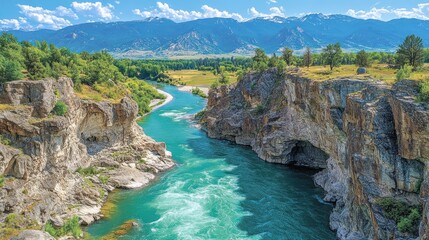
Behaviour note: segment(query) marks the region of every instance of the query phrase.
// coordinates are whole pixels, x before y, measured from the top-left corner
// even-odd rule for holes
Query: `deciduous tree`
[[[325,47],[322,51],[322,55],[323,57],[324,63],[329,65],[330,66],[330,70],[332,71],[334,67],[340,66],[341,62],[342,52],[341,47],[339,43],[335,43],[337,44],[330,44]]]

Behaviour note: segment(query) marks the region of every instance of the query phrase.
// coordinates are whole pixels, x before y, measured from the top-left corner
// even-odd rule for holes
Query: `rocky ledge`
[[[158,143],[146,136],[136,122],[138,110],[137,104],[127,97],[118,102],[99,102],[78,99],[74,94],[72,81],[66,77],[58,80],[50,79],[38,81],[17,81],[6,83],[0,86],[0,174],[3,180],[0,190],[0,222],[5,223],[2,227],[26,228],[39,229],[49,221],[55,226],[62,226],[65,220],[77,215],[82,224],[89,224],[102,217],[100,210],[107,197],[107,194],[115,188],[135,188],[144,186],[154,179],[157,173],[171,168],[174,164],[168,151],[163,143]],[[55,106],[60,100],[67,105],[68,111],[64,116],[57,116],[52,113]],[[0,228],[0,236],[16,231]],[[45,234],[25,230],[24,235]],[[12,221],[14,226],[7,226]]]
[[[322,169],[314,178],[316,183],[326,190],[325,200],[336,204],[330,218],[330,228],[336,230],[338,239],[429,239],[428,221],[429,217],[429,112],[426,105],[415,101],[419,85],[412,81],[401,81],[392,86],[376,81],[362,81],[350,79],[343,79],[327,81],[315,81],[292,74],[280,75],[274,69],[261,73],[250,73],[234,86],[222,86],[210,91],[206,110],[200,114],[202,124],[210,137],[230,140],[239,144],[248,145],[263,159],[273,163],[297,165]],[[399,231],[396,223],[386,217],[379,203],[380,199],[391,199],[415,206],[421,206],[419,225],[414,233]]]

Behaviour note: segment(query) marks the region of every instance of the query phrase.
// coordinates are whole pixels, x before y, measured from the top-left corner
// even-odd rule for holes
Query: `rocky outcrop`
[[[316,183],[326,190],[325,200],[336,204],[330,218],[330,227],[337,232],[338,239],[412,239],[418,237],[411,234],[403,234],[398,231],[394,222],[385,218],[377,203],[377,199],[391,197],[413,204],[420,204],[424,205],[423,216],[420,226],[420,239],[429,239],[428,219],[429,215],[429,111],[425,104],[415,103],[418,85],[412,81],[403,81],[391,86],[380,82],[345,79],[326,81],[313,81],[291,73],[281,77],[274,69],[263,73],[251,73],[234,86],[223,86],[210,91],[207,107],[202,115],[201,122],[210,137],[230,140],[240,144],[249,145],[263,159],[269,162],[304,166],[321,169],[314,177]]]
[[[67,78],[36,81],[16,81],[3,84],[0,88],[0,132],[1,136],[0,153],[0,174],[5,177],[4,186],[0,188],[0,223],[11,214],[23,216],[37,226],[41,226],[50,220],[54,225],[61,226],[65,220],[75,215],[79,216],[83,224],[88,224],[102,217],[100,210],[109,192],[116,188],[131,188],[142,187],[155,178],[156,173],[171,168],[174,164],[163,143],[158,143],[146,136],[136,122],[138,110],[137,104],[127,97],[118,102],[98,102],[80,99],[74,95],[72,81]],[[58,101],[64,102],[69,109],[64,116],[55,116],[52,111]]]

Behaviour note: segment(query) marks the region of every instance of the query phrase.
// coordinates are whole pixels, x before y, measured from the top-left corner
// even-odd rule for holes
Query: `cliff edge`
[[[19,229],[39,229],[48,222],[58,227],[62,226],[66,220],[74,216],[78,216],[81,224],[89,224],[102,217],[100,210],[109,192],[116,188],[135,188],[144,186],[154,179],[157,173],[168,169],[174,166],[170,153],[166,151],[165,144],[156,142],[144,134],[136,122],[138,111],[137,103],[127,97],[118,102],[98,102],[80,99],[74,94],[72,81],[67,78],[33,81],[16,81],[5,83],[0,86],[0,175],[3,180],[0,190],[0,222],[5,223],[0,235],[13,235],[14,230],[5,228],[12,227]],[[66,105],[67,111],[63,116],[54,115],[54,109],[59,101]],[[15,226],[10,226],[12,217]]]
[[[326,190],[325,201],[333,202],[335,206],[330,218],[330,228],[336,230],[338,239],[404,239],[429,239],[428,220],[429,216],[429,112],[427,105],[415,102],[418,91],[418,84],[413,81],[401,81],[392,86],[381,82],[344,79],[325,81],[316,81],[291,74],[280,76],[274,68],[263,73],[250,73],[234,86],[222,86],[210,91],[206,110],[200,115],[203,126],[210,137],[230,140],[239,144],[248,145],[264,160],[274,163],[304,166],[322,170],[314,176],[315,182]],[[398,231],[398,224],[387,216],[382,208],[392,202],[403,203],[407,206],[416,206],[420,215],[415,231]]]

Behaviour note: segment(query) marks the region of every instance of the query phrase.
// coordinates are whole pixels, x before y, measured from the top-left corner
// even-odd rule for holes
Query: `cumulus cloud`
[[[69,17],[71,16],[77,18],[77,16],[73,14],[71,10],[64,7],[59,7],[55,10],[48,10],[41,7],[36,7],[25,5],[17,4],[20,9],[20,13],[24,15],[28,19],[36,22],[37,26],[36,28],[46,28],[59,29],[71,25],[71,22],[63,17],[67,16]]]
[[[417,5],[418,6],[410,9],[404,8],[378,8],[374,7],[369,10],[370,11],[349,9],[346,14],[353,17],[365,19],[369,19],[386,20],[394,18],[414,18],[426,20],[429,20],[429,3],[422,3]]]
[[[60,6],[56,8],[56,14],[59,16],[64,17],[68,17],[72,18],[76,20],[80,18],[77,15],[72,9],[64,7],[65,6]]]
[[[22,18],[24,21],[19,20],[21,19],[0,19],[0,29],[3,30],[16,30],[21,29],[22,24],[27,22],[26,21],[26,20]]]
[[[372,8],[371,10],[367,11],[360,10],[358,11],[351,9],[350,9],[345,13],[348,15],[356,18],[369,19],[376,19],[381,20],[384,14],[390,13],[390,10],[383,8]]]
[[[140,16],[144,18],[154,17],[167,18],[179,22],[187,21],[204,18],[222,17],[225,18],[233,18],[239,21],[243,21],[244,19],[240,14],[236,13],[231,13],[227,11],[222,11],[211,7],[207,5],[203,5],[201,8],[202,11],[189,11],[178,9],[174,9],[170,7],[167,3],[157,2],[157,8],[153,10],[149,11],[143,11],[139,9],[134,9],[132,12],[136,15]]]
[[[272,7],[268,10],[271,12],[267,13],[264,13],[260,12],[254,7],[253,7],[248,10],[249,14],[253,17],[274,17],[276,16],[285,17],[284,11],[283,7]]]
[[[98,17],[102,20],[111,20],[115,17],[114,16],[112,9],[115,7],[111,4],[104,5],[100,2],[72,2],[71,6],[75,11],[84,13],[89,17]]]

